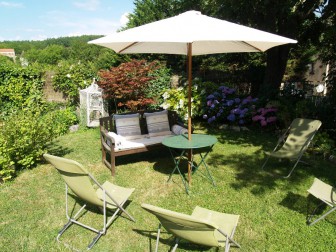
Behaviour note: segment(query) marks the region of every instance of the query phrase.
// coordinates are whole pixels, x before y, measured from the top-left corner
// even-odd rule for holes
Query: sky
[[[127,15],[133,12],[134,7],[133,0],[6,0],[4,1],[0,0],[0,41],[27,40],[44,40],[48,38],[87,35],[106,35],[116,31],[127,23]]]

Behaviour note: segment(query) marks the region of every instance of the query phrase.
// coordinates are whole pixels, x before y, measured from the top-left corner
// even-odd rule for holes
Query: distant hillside
[[[76,62],[80,61],[84,63],[93,63],[97,70],[117,65],[128,57],[124,56],[118,55],[110,49],[88,43],[88,41],[101,37],[96,35],[82,35],[84,36],[68,37],[54,38],[41,41],[8,41],[0,42],[0,48],[13,48],[17,57],[24,58],[30,63],[35,63],[51,65],[56,65],[61,61],[67,61]]]
[[[6,41],[0,42],[0,48],[14,48],[17,55],[19,55],[23,52],[28,51],[33,49],[42,50],[51,45],[59,45],[67,48],[78,45],[79,44],[87,44],[88,41],[101,37],[102,36],[92,35],[84,35],[82,36],[66,37],[54,38],[38,41],[31,41],[27,40],[23,41]]]

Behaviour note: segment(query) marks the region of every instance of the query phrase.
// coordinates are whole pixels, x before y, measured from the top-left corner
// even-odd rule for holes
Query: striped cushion
[[[118,115],[114,115],[115,122],[117,134],[123,136],[137,136],[141,135],[141,132],[139,120],[139,113],[135,113],[137,114]]]
[[[185,128],[179,125],[175,124],[172,126],[172,132],[176,135],[186,134],[188,133],[188,129]]]
[[[148,113],[144,113],[144,115],[146,119],[147,124],[148,132],[150,135],[154,133],[162,132],[166,131],[170,131],[169,123],[168,118],[168,113],[165,109],[164,111]]]

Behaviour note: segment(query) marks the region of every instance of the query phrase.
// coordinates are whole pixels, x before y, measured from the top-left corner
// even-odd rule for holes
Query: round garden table
[[[188,185],[185,179],[180,170],[179,166],[182,159],[187,159],[190,164],[188,167],[188,181],[190,185],[191,179],[191,173],[194,174],[202,164],[205,166],[207,174],[208,179],[215,185],[215,183],[211,175],[207,165],[205,159],[217,141],[216,137],[210,135],[202,134],[191,134],[191,140],[188,140],[188,135],[183,134],[170,137],[163,139],[162,144],[168,147],[174,162],[175,166],[173,170],[168,179],[168,182],[176,170],[177,170],[181,177],[187,193],[189,194]],[[193,161],[194,156],[193,153],[196,153],[200,155],[201,160],[197,165]],[[189,152],[192,158],[186,158],[185,153]],[[191,169],[190,171],[189,166]]]

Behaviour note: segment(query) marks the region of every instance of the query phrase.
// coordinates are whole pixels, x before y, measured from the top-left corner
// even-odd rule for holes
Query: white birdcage
[[[104,104],[102,96],[102,92],[101,88],[99,88],[95,81],[95,79],[93,79],[93,81],[90,86],[85,89],[79,91],[80,93],[80,107],[81,119],[85,122],[87,127],[95,127],[99,126],[99,118],[105,116]]]

